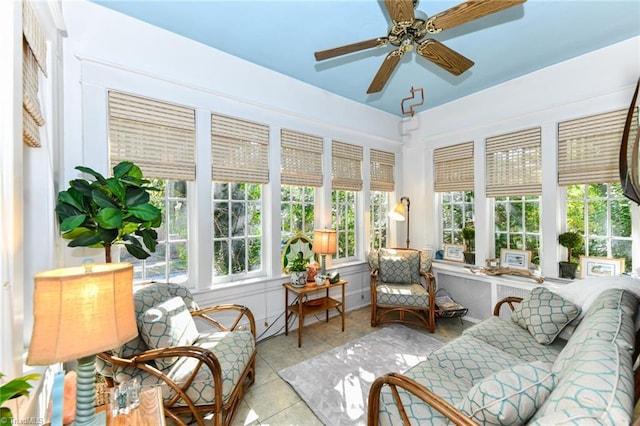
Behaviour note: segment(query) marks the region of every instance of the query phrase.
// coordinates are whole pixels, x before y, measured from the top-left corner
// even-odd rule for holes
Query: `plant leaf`
[[[81,214],[79,215],[67,217],[61,221],[60,228],[61,232],[65,233],[69,231],[73,230],[78,227],[84,222],[86,218],[86,214]]]
[[[122,211],[116,208],[111,208],[107,207],[100,210],[96,216],[96,221],[101,228],[108,229],[115,229],[121,226],[123,220],[123,216]]]
[[[95,204],[102,208],[106,208],[110,207],[118,210],[118,205],[109,195],[104,192],[100,190],[94,189],[92,192],[92,199]]]
[[[118,230],[116,229],[101,229],[98,233],[103,243],[113,243],[118,237]]]
[[[64,203],[61,203],[56,206],[55,210],[57,214],[60,221],[64,220],[66,218],[71,216],[75,216],[82,213],[79,209],[68,204]]]
[[[144,229],[135,233],[141,236],[144,244],[151,252],[155,252],[157,244],[157,232],[152,229]]]
[[[129,174],[129,173],[133,166],[134,166],[132,162],[128,161],[123,161],[114,166],[113,169],[113,174],[115,178],[119,179]]]
[[[150,199],[149,193],[145,189],[138,187],[127,188],[126,195],[126,201],[125,206],[130,207],[148,203]]]
[[[60,203],[64,203],[72,206],[76,208],[81,211],[85,210],[84,209],[81,202],[78,201],[72,194],[71,190],[67,190],[69,191],[61,191],[58,195],[58,202]]]
[[[157,218],[160,214],[160,210],[156,207],[148,203],[146,204],[134,206],[129,208],[127,211],[137,218],[146,221],[152,221]]]
[[[69,242],[68,246],[71,247],[92,247],[90,246],[102,247],[103,243],[101,237],[98,233],[93,233],[91,234],[83,235]]]
[[[121,204],[125,205],[125,193],[126,193],[124,185],[116,178],[108,178],[107,181],[107,186],[111,193],[117,197]]]
[[[85,197],[91,197],[92,186],[91,185],[87,180],[81,179],[76,179],[69,182],[71,188],[75,189]]]
[[[76,166],[75,169],[87,174],[94,176],[99,183],[103,185],[106,185],[106,179],[99,173],[90,168],[83,166]]]

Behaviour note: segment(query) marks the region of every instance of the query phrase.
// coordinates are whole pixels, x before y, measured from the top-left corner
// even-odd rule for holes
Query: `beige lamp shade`
[[[138,334],[134,312],[133,291],[133,266],[128,263],[114,263],[58,269],[35,274],[34,305],[34,321],[32,338],[26,364],[31,365],[48,365],[77,359],[115,348],[132,339]]]
[[[312,251],[315,253],[323,255],[331,255],[337,253],[337,231],[333,230],[314,230],[314,233]]]
[[[394,220],[399,221],[404,221],[405,219],[405,210],[404,205],[402,201],[399,201],[395,206],[388,214],[389,217]]]

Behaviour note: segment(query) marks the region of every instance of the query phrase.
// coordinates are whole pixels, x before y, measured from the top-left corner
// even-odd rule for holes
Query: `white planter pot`
[[[290,274],[291,280],[291,284],[294,286],[299,287],[303,287],[306,285],[307,279],[307,272],[306,270],[304,271],[292,271]]]

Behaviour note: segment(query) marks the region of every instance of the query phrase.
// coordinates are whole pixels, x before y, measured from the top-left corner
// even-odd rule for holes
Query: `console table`
[[[342,328],[342,332],[344,332],[345,320],[345,310],[344,306],[346,281],[341,280],[334,284],[328,284],[318,285],[314,283],[309,283],[303,287],[295,287],[288,282],[282,284],[285,288],[285,335],[288,335],[289,328],[288,323],[290,316],[295,314],[298,318],[298,347],[301,347],[302,337],[302,332],[305,316],[314,314],[325,311],[326,315],[326,322],[329,322],[329,310],[334,308],[341,314]],[[329,290],[335,287],[341,287],[341,299],[339,301],[329,296]],[[325,296],[318,298],[304,301],[305,296],[322,290],[326,290]],[[289,304],[289,295],[290,291],[298,297],[296,303]]]

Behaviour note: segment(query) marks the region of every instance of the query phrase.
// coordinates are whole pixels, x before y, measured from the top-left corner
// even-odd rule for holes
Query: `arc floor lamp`
[[[406,221],[406,248],[409,248],[410,242],[410,238],[409,234],[410,228],[410,201],[409,197],[403,196],[400,200],[395,206],[387,215],[392,219],[398,221]],[[406,216],[405,213],[405,201],[406,203]]]

